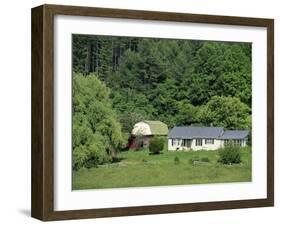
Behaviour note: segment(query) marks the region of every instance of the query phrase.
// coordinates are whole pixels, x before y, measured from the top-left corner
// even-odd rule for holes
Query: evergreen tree
[[[169,125],[167,126],[196,124],[203,125],[210,122],[199,117],[213,97],[231,97],[245,104],[249,109],[247,117],[251,118],[251,43],[244,43],[186,40],[179,40],[152,38],[120,37],[77,35],[73,35],[73,71],[88,75],[93,73],[112,90],[109,97],[113,107],[124,127],[123,131],[129,132],[134,115],[140,115],[142,119],[161,120]],[[133,115],[131,120],[124,120],[124,115],[130,117],[129,113]]]

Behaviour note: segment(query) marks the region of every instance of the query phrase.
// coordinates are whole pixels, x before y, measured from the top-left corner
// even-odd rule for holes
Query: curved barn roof
[[[141,134],[142,135],[168,135],[168,126],[164,123],[160,121],[153,121],[145,120],[135,124],[133,129],[132,132],[133,135]]]
[[[148,124],[151,130],[152,135],[167,135],[168,133],[168,126],[164,123],[160,121],[154,121],[144,120],[146,121],[142,121]]]

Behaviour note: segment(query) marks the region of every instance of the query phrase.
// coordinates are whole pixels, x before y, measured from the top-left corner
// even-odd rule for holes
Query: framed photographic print
[[[274,201],[274,19],[252,18],[176,13],[52,5],[43,5],[32,9],[32,216],[45,221],[54,220],[123,216],[209,210],[273,206]]]

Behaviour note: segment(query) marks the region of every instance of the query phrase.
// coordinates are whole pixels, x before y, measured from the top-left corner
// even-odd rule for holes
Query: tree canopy
[[[121,126],[113,109],[110,102],[109,95],[110,91],[103,82],[100,81],[94,74],[86,77],[78,74],[74,74],[73,81],[73,155],[74,159],[72,168],[79,169],[82,165],[89,164],[93,166],[110,160],[110,157],[114,157],[115,151],[127,144],[122,133]]]
[[[241,102],[249,108],[245,114],[235,114],[244,123],[224,123],[225,128],[250,128],[251,102],[251,44],[247,43],[208,41],[180,40],[149,38],[121,37],[75,35],[73,35],[73,68],[75,72],[84,74],[86,76],[93,73],[111,89],[110,97],[113,108],[117,113],[123,127],[123,131],[128,133],[136,120],[124,120],[124,114],[129,119],[140,119],[161,120],[171,127],[175,125],[205,124],[222,125],[218,120],[210,120],[204,112],[206,119],[199,117],[200,112],[205,111],[214,102],[208,103],[216,97],[228,97],[221,99],[233,103]]]

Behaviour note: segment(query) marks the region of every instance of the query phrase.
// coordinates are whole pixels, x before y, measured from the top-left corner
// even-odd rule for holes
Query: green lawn
[[[218,157],[218,151],[176,152],[171,152],[165,151],[161,154],[157,155],[150,155],[147,150],[137,151],[128,151],[119,153],[120,162],[104,165],[97,168],[86,169],[84,168],[77,171],[73,171],[73,189],[113,188],[130,187],[135,187],[167,185],[199,184],[208,183],[237,182],[244,182],[251,181],[251,152],[250,148],[242,148],[242,163],[234,165],[224,165],[217,163]],[[197,157],[206,157],[211,161],[207,163],[200,162],[195,164],[190,163],[190,159]],[[176,156],[179,158],[179,164],[175,164],[174,160]]]

